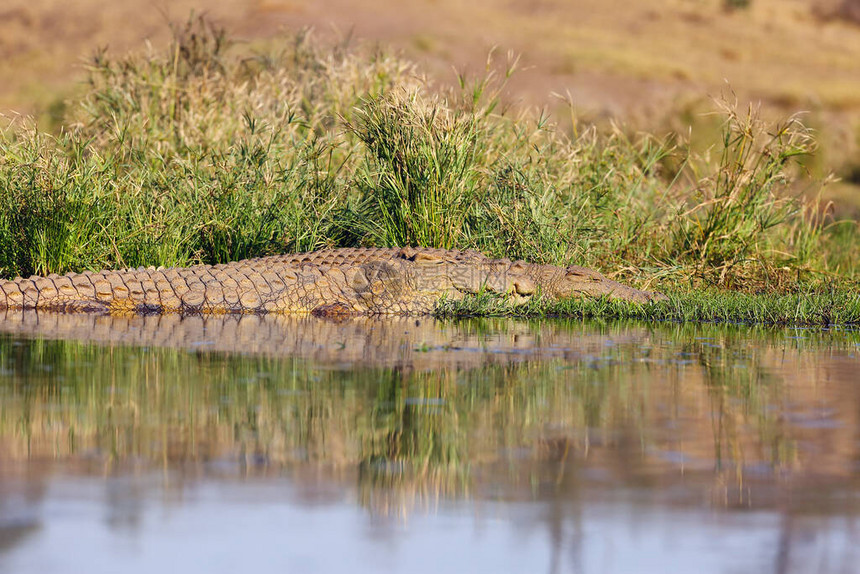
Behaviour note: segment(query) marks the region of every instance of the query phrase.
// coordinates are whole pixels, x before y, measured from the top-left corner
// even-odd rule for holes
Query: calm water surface
[[[0,317],[0,573],[277,572],[545,572],[608,573],[687,572],[860,573],[860,333],[850,330],[776,330],[734,326],[603,324],[576,321],[327,321],[273,317],[157,317],[118,319],[16,313]]]

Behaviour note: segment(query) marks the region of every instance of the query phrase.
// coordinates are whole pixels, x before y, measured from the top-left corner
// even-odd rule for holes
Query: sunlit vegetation
[[[215,263],[255,256],[325,247],[417,245],[477,249],[493,256],[593,267],[633,285],[679,293],[664,313],[672,318],[709,316],[687,308],[694,300],[682,294],[704,289],[776,296],[749,301],[794,301],[837,289],[845,301],[858,273],[856,224],[831,225],[824,206],[801,198],[794,184],[815,144],[809,131],[794,117],[778,125],[763,125],[753,111],[724,106],[722,136],[704,153],[692,153],[680,139],[579,127],[568,134],[542,113],[505,106],[501,93],[517,62],[476,80],[463,77],[457,89],[434,88],[411,64],[388,53],[344,45],[320,45],[301,34],[265,53],[249,53],[203,21],[193,21],[178,30],[168,52],[113,58],[102,52],[91,63],[88,91],[65,108],[64,129],[54,137],[23,121],[0,138],[0,269],[5,277],[131,266]],[[828,315],[855,320],[852,310]]]

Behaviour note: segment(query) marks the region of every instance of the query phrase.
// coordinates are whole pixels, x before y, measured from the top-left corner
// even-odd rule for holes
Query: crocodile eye
[[[436,254],[431,252],[418,252],[408,259],[412,261],[426,264],[429,263],[441,264],[444,261],[443,258]]]
[[[573,265],[566,268],[565,273],[565,278],[575,278],[577,279],[596,282],[605,280],[604,276],[598,272],[587,268]]]

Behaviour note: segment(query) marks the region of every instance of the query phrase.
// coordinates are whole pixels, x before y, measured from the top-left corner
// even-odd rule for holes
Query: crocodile
[[[519,303],[536,296],[552,299],[578,296],[605,297],[642,303],[665,299],[663,294],[638,290],[611,280],[596,271],[577,266],[564,267],[490,258],[478,252],[409,247],[405,248],[355,248],[327,249],[306,253],[262,257],[223,264],[168,268],[147,267],[22,278],[0,281],[0,309],[33,309],[58,312],[85,312],[115,315],[271,313],[304,314],[333,317],[359,315],[430,315],[442,300],[460,300],[468,294],[487,292],[506,296]]]
[[[98,345],[146,348],[170,348],[204,353],[215,352],[251,356],[300,358],[339,369],[357,366],[395,368],[403,372],[450,370],[462,371],[492,365],[507,365],[558,360],[577,362],[603,353],[608,335],[616,346],[639,346],[651,343],[656,335],[649,329],[625,324],[614,327],[610,331],[579,329],[565,322],[508,321],[488,323],[485,328],[475,329],[474,325],[436,319],[432,317],[367,316],[322,321],[312,316],[274,314],[184,315],[135,315],[123,316],[8,310],[0,312],[0,333],[27,339],[84,341]]]

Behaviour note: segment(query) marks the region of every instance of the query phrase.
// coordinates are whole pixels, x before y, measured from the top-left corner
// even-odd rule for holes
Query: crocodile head
[[[527,263],[522,261],[491,260],[482,264],[451,264],[437,268],[436,279],[461,293],[477,293],[483,291],[506,295],[518,302],[524,302],[536,295],[552,299],[560,299],[574,297],[606,297],[642,303],[667,299],[664,295],[635,289],[609,279],[595,271],[577,266],[562,267]]]
[[[591,297],[606,297],[640,303],[668,300],[666,296],[661,293],[639,290],[609,279],[597,271],[578,266],[569,266],[565,268],[559,268],[541,265],[535,272],[540,277],[537,282],[542,287],[542,292],[551,297],[557,299],[586,296]]]
[[[506,295],[518,302],[524,302],[536,295],[552,299],[560,299],[574,297],[606,297],[642,303],[667,299],[664,295],[635,289],[609,279],[598,272],[579,266],[562,267],[501,259],[489,259],[474,251],[452,252],[425,249],[408,251],[404,249],[402,257],[412,263],[410,283],[416,286],[417,292],[433,296],[453,296],[457,299],[465,294],[474,294],[482,291]]]

